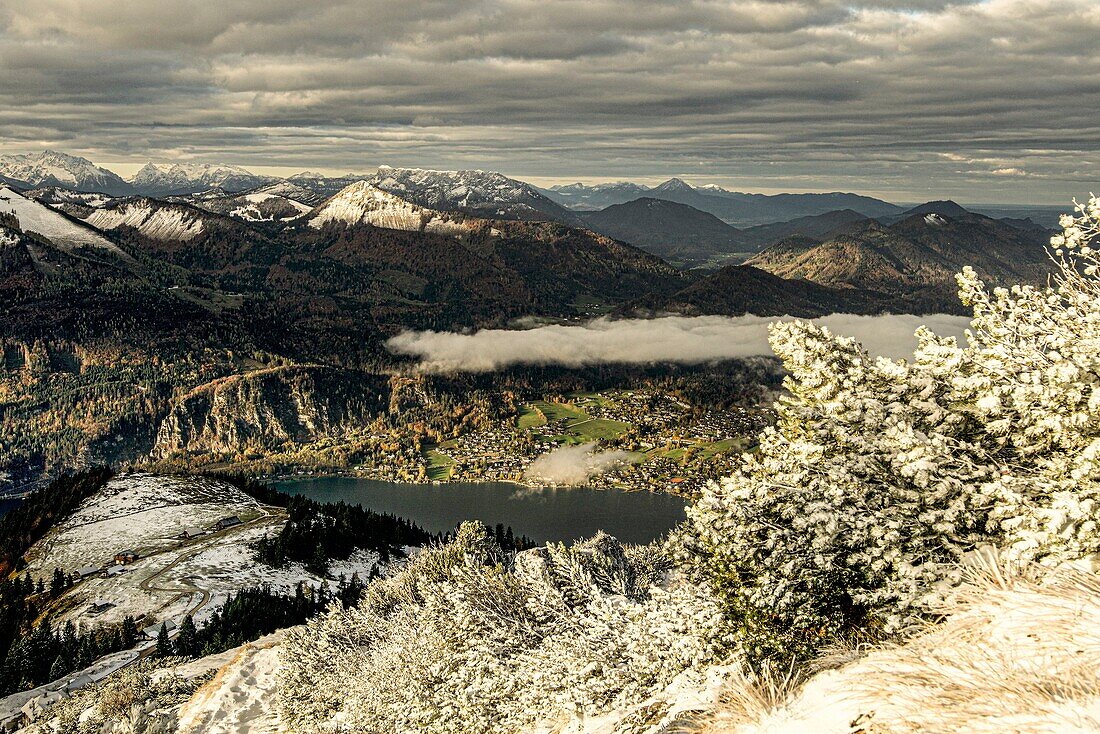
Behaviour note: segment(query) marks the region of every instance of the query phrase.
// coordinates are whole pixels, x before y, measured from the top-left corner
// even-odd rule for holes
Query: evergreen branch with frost
[[[454,733],[517,731],[577,714],[590,715],[635,705],[659,691],[683,671],[700,669],[721,654],[721,612],[705,589],[679,581],[660,547],[624,547],[605,534],[575,545],[553,544],[508,558],[480,524],[466,523],[453,543],[421,552],[396,576],[374,582],[357,609],[335,610],[289,636],[279,688],[280,711],[291,727],[298,732],[344,731]]]
[[[857,343],[804,322],[774,324],[770,343],[788,371],[787,394],[776,403],[777,424],[761,433],[759,452],[744,456],[735,475],[711,486],[689,511],[691,530],[683,535],[688,558],[713,585],[733,623],[740,626],[743,648],[751,657],[810,656],[820,646],[870,628],[890,635],[926,617],[928,604],[958,580],[957,563],[981,544],[996,544],[1006,559],[1052,565],[1092,559],[1100,550],[1096,517],[1100,496],[1100,267],[1095,246],[1100,233],[1100,203],[1095,197],[1062,220],[1063,234],[1053,238],[1058,271],[1049,287],[1018,286],[988,290],[969,267],[959,275],[960,296],[974,311],[966,347],[921,329],[912,361],[871,360]]]

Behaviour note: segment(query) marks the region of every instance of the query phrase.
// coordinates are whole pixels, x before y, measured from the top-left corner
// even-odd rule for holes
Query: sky
[[[1061,203],[1099,187],[1100,151],[1100,17],[1095,0],[998,0],[954,4],[936,0],[433,0],[416,3],[387,0],[0,0],[0,154],[54,149],[85,156],[126,175],[148,160],[234,163],[264,173],[369,171],[380,165],[492,169],[539,184],[625,180],[652,183],[674,176],[744,191],[858,191],[901,202],[950,197],[966,202]]]

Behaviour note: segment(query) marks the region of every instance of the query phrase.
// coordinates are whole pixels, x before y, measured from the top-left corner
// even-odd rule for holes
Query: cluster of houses
[[[169,618],[142,628],[139,634],[145,642],[137,648],[112,654],[100,659],[87,669],[35,689],[14,694],[0,699],[0,733],[21,731],[28,723],[38,720],[48,708],[68,697],[81,688],[97,683],[140,658],[141,650],[157,639],[163,628],[170,637],[177,632],[177,623]],[[140,559],[141,555],[133,549],[124,549],[115,554],[111,563],[101,566],[88,565],[77,570],[82,579],[97,576],[108,578],[129,572],[129,566]],[[180,537],[183,541],[244,524],[240,517],[234,515],[221,518],[208,530],[198,527],[185,527]],[[105,599],[94,599],[83,613],[89,616],[101,615],[117,605]]]

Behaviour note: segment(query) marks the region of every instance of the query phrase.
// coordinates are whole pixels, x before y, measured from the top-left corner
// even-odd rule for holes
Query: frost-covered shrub
[[[170,668],[181,659],[163,658],[155,660],[143,660],[120,671],[101,683],[75,692],[72,696],[49,709],[46,717],[23,730],[28,734],[171,734],[177,731],[177,710],[212,674],[185,679]]]
[[[507,557],[479,524],[466,523],[453,543],[418,554],[399,575],[373,583],[358,608],[334,611],[289,636],[279,688],[281,712],[293,731],[448,732],[467,734],[514,731],[579,713],[591,714],[639,703],[685,670],[705,664],[716,655],[721,620],[719,610],[708,594],[696,586],[677,583],[659,549],[624,549],[615,539],[602,535],[574,546],[554,545]]]
[[[975,312],[966,348],[922,330],[912,362],[870,359],[857,343],[806,323],[783,323],[772,327],[771,342],[789,372],[788,395],[777,402],[778,423],[761,434],[759,452],[744,456],[735,475],[713,486],[689,512],[691,527],[684,539],[741,630],[746,651],[754,656],[807,654],[822,643],[869,628],[896,631],[918,616],[929,595],[952,582],[958,560],[981,544],[994,544],[1006,559],[1051,565],[1086,559],[1100,551],[1097,517],[1100,456],[1100,268],[1095,250],[1100,203],[1094,198],[1073,217],[1063,217],[1064,234],[1052,239],[1060,267],[1049,288],[1021,286],[989,292],[969,268],[959,276],[960,296]]]

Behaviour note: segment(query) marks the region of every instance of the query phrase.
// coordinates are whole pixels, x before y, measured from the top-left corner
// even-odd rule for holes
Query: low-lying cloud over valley
[[[524,474],[524,481],[536,484],[546,484],[558,486],[582,486],[592,477],[610,470],[628,461],[631,455],[627,452],[618,450],[599,452],[595,444],[585,444],[574,446],[560,446],[538,457],[529,465]]]
[[[557,365],[576,367],[604,363],[648,363],[665,362],[686,364],[773,355],[768,342],[768,325],[778,319],[748,315],[738,317],[716,316],[670,316],[652,319],[597,319],[581,325],[547,325],[525,330],[487,329],[467,334],[450,332],[408,331],[391,338],[386,345],[395,353],[418,357],[424,370],[486,372],[518,365]],[[954,336],[961,341],[969,324],[969,317],[940,314],[919,316],[909,315],[862,316],[844,313],[811,320],[837,334],[857,338],[872,355],[896,358],[909,358],[916,346],[915,330],[923,324],[940,336]]]

